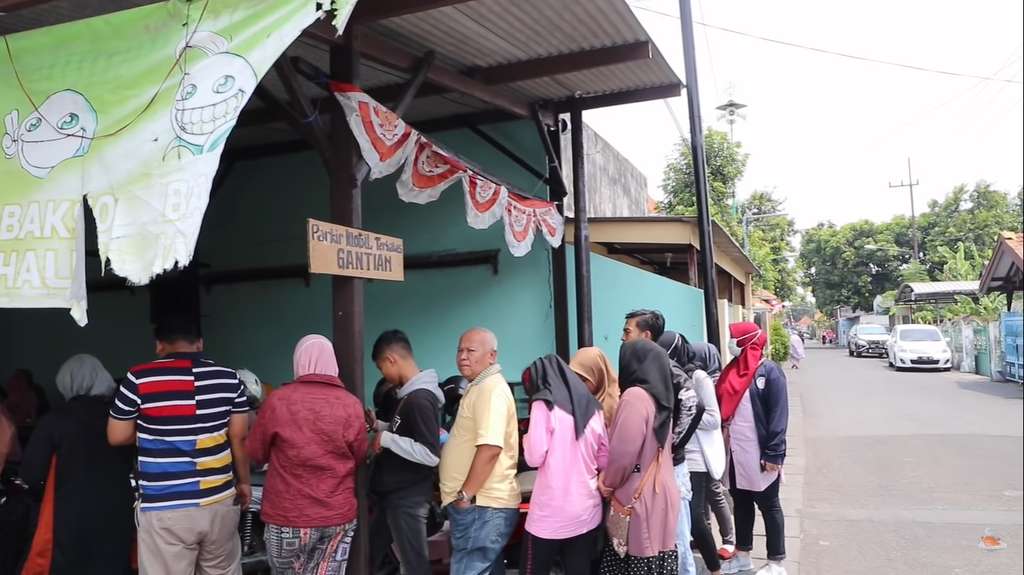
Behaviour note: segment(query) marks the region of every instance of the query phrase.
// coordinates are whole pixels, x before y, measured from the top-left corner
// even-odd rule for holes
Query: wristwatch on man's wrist
[[[461,502],[465,502],[471,504],[475,504],[475,497],[468,494],[463,490],[460,489],[456,495],[456,501]]]

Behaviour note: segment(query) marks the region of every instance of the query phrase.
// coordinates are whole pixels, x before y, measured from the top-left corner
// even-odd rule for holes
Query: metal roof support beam
[[[477,136],[483,140],[500,153],[515,163],[523,169],[541,181],[550,185],[550,182],[547,176],[519,155],[514,152],[493,136],[480,127],[475,125],[470,125],[466,127]]]
[[[559,122],[558,118],[554,118],[554,126],[550,129],[544,122],[539,107],[534,105],[532,111],[532,118],[545,151],[548,165],[548,176],[545,180],[551,188],[552,179],[557,180],[556,188],[560,196],[559,200],[566,198],[568,193],[560,164],[560,150],[557,154],[551,141],[553,137],[560,139]]]
[[[367,0],[357,4],[350,18],[351,23],[358,24],[365,24],[385,19],[409,15],[464,3],[471,0]]]
[[[573,73],[611,65],[650,59],[652,52],[651,44],[645,41],[622,45],[588,50],[479,69],[467,73],[467,77],[480,81],[489,86],[495,86]],[[397,99],[399,86],[383,86],[370,92],[377,101],[388,102]],[[421,95],[438,95],[449,93],[448,89],[432,85],[428,85],[421,91]]]
[[[528,103],[504,91],[487,85],[446,67],[440,66],[432,66],[427,76],[427,81],[431,84],[472,97],[521,118],[530,117],[530,108]],[[360,52],[361,56],[399,70],[414,71],[422,58],[389,40],[368,31],[363,31],[360,36]],[[308,27],[304,33],[307,37],[329,44],[337,44],[338,38],[335,29],[328,23],[320,21]]]
[[[420,61],[415,74],[404,87],[404,91],[393,111],[397,115],[401,117],[411,104],[422,86],[434,63],[436,55],[434,51],[428,51]],[[360,185],[370,172],[370,168],[368,164],[365,160],[361,159],[356,169],[356,179],[357,185]]]
[[[573,100],[569,100],[555,103],[555,112],[559,114],[569,113],[578,106],[583,110],[587,110],[668,98],[678,97],[681,93],[682,87],[679,83],[669,85],[646,88],[616,93],[581,97]]]
[[[633,43],[587,50],[495,66],[474,71],[469,76],[490,85],[497,85],[514,83],[552,76],[562,75],[612,65],[652,59],[652,46],[647,40]]]
[[[328,135],[315,111],[299,85],[298,76],[286,52],[278,58],[274,65],[275,70],[289,98],[292,109],[296,109],[301,115],[300,119],[306,133],[328,167],[332,165],[331,150]]]
[[[320,156],[326,168],[331,166],[331,157],[332,153],[326,139],[318,136],[309,123],[305,122],[303,118],[292,107],[280,100],[264,86],[259,85],[253,94],[269,109],[276,113],[279,118],[283,120],[298,134],[308,141]]]

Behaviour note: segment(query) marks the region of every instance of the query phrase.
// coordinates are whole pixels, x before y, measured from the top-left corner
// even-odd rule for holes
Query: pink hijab
[[[293,370],[295,379],[308,375],[323,375],[337,377],[339,370],[332,342],[322,335],[307,335],[298,342],[295,349],[293,359]]]

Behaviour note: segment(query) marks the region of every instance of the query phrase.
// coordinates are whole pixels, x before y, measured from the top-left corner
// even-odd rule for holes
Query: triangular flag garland
[[[377,179],[391,174],[403,166],[397,185],[398,196],[405,202],[423,204],[435,201],[447,187],[460,180],[465,198],[467,224],[474,229],[487,229],[501,218],[504,222],[506,243],[513,256],[520,257],[529,253],[537,229],[552,247],[560,246],[564,232],[564,219],[553,202],[527,197],[510,191],[506,186],[472,170],[463,162],[410,127],[396,114],[376,101],[353,84],[332,83],[331,87],[342,107],[351,130],[370,169],[370,179]]]

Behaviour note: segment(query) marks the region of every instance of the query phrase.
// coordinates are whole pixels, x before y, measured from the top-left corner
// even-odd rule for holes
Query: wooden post
[[[365,404],[365,393],[363,368],[364,338],[364,280],[355,278],[332,276],[332,337],[342,379],[348,389]],[[332,168],[329,173],[330,187],[330,214],[332,223],[358,228],[362,228],[361,189],[355,178],[356,165],[359,158],[357,145],[351,133],[344,114],[333,114],[331,120]],[[366,575],[370,574],[368,539],[369,520],[367,510],[367,467],[362,465],[357,473],[358,527],[351,549],[347,570],[348,575]],[[351,28],[345,32],[342,44],[333,44],[330,50],[330,74],[337,82],[358,83],[358,52],[355,48],[355,30]]]

